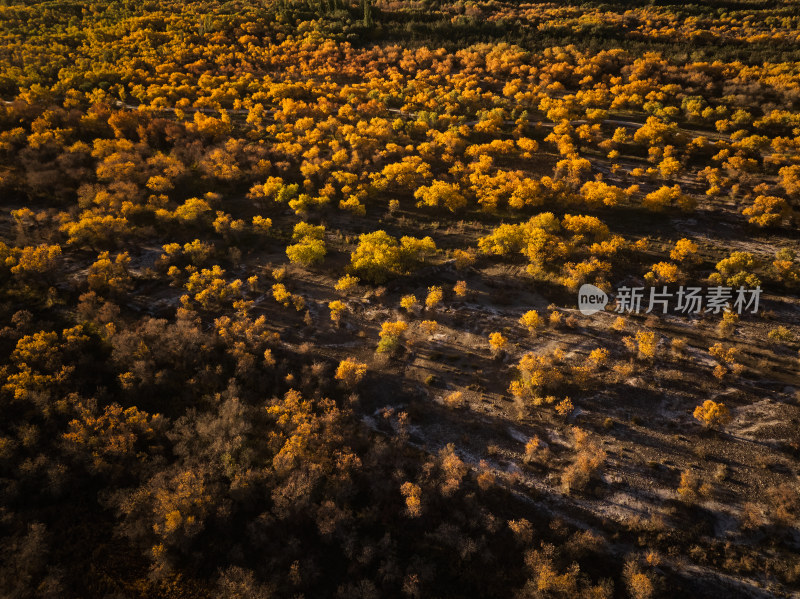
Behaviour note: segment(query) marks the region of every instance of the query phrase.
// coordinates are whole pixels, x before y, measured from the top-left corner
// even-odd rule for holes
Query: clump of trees
[[[296,224],[291,238],[295,243],[286,247],[286,254],[290,262],[310,266],[322,262],[327,252],[324,239],[325,229],[323,226],[316,226],[303,222]]]
[[[436,254],[437,250],[436,245],[430,237],[420,238],[404,236],[399,240],[391,236],[384,231],[375,232],[361,235],[357,246],[351,255],[351,268],[361,278],[377,283],[386,282],[390,277],[408,273],[415,268],[420,266]]]

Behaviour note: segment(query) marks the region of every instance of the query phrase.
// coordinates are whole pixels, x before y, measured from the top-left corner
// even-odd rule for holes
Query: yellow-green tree
[[[324,239],[325,230],[324,226],[315,226],[301,221],[294,228],[293,235],[293,239],[296,243],[287,246],[286,251],[287,256],[292,263],[308,266],[322,262],[327,252],[326,245]]]
[[[429,186],[420,187],[413,195],[418,201],[417,206],[437,207],[441,206],[446,208],[451,212],[455,212],[465,207],[467,203],[466,199],[461,193],[458,186],[444,181],[436,180]]]
[[[421,264],[429,257],[436,253],[436,245],[430,237],[418,238],[404,236],[399,241],[381,229],[372,233],[364,234],[359,237],[359,244],[351,255],[351,265],[354,271],[362,278],[378,283],[384,282],[393,275],[405,274],[415,267]]]

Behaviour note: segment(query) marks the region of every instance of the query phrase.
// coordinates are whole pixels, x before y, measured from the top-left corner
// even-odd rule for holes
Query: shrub
[[[525,446],[524,460],[526,463],[530,463],[539,459],[543,453],[547,451],[545,446],[541,441],[537,435],[528,440]]]
[[[674,248],[670,252],[670,259],[680,262],[695,262],[699,260],[697,253],[699,248],[698,245],[689,239],[684,238],[677,241]]]
[[[626,337],[622,339],[629,351],[637,352],[639,357],[643,359],[651,359],[655,358],[658,341],[654,332],[641,330],[636,332],[635,337]]]
[[[675,283],[684,277],[680,269],[677,265],[667,262],[658,262],[660,263],[653,264],[650,271],[644,275],[644,279],[650,286],[661,283]]]
[[[402,297],[400,303],[401,307],[410,313],[415,313],[419,311],[421,307],[415,295],[409,294]]]
[[[444,403],[449,407],[456,408],[463,407],[465,403],[463,392],[459,391],[455,391],[450,393],[444,397]]]
[[[345,293],[352,290],[357,286],[359,282],[358,278],[351,275],[345,275],[338,280],[335,286],[335,290]]]
[[[436,331],[438,327],[438,323],[434,320],[424,320],[419,323],[420,328],[427,336],[433,335]]]
[[[425,303],[427,309],[433,309],[441,303],[443,299],[443,292],[442,287],[438,286],[433,286],[428,289],[428,294],[426,298]]]
[[[524,354],[517,365],[518,378],[510,385],[509,390],[515,397],[534,401],[542,395],[545,390],[556,389],[563,380],[564,376],[557,364],[560,356],[555,352],[549,356],[530,353]]]
[[[408,323],[401,321],[396,321],[392,322],[388,321],[383,323],[379,334],[380,340],[376,351],[379,353],[393,353],[399,347],[402,336],[408,328]]]
[[[493,351],[498,352],[507,346],[507,338],[503,336],[501,332],[494,332],[489,335],[489,342],[491,347]]]
[[[709,278],[709,282],[713,284],[722,284],[723,282],[727,285],[733,287],[745,286],[753,288],[759,286],[761,281],[755,274],[751,272],[757,265],[756,259],[751,253],[735,251],[729,257],[719,261],[716,265],[717,273],[713,273]]]
[[[782,483],[778,485],[771,487],[767,490],[766,497],[769,508],[771,519],[777,524],[788,527],[792,527],[796,526],[800,513],[800,495],[795,484],[789,483]]]
[[[342,315],[344,311],[346,311],[347,307],[342,301],[338,300],[334,300],[328,303],[330,311],[330,317],[333,322],[338,326]]]
[[[638,564],[634,561],[628,561],[623,570],[623,574],[627,589],[632,599],[651,599],[655,591],[653,583],[648,574],[642,571]]]
[[[287,256],[291,262],[308,266],[319,263],[323,260],[327,252],[324,240],[325,227],[321,226],[316,226],[301,222],[294,226],[293,239],[298,242],[285,248]]]
[[[604,206],[614,206],[625,202],[627,195],[624,190],[613,185],[609,185],[601,181],[588,181],[580,188],[580,194],[584,202],[591,208],[598,208]]]
[[[755,199],[752,205],[743,210],[743,214],[749,217],[748,222],[759,227],[766,227],[779,225],[790,217],[791,213],[791,209],[787,201],[783,198],[772,196],[759,195]]]
[[[724,404],[715,402],[709,399],[704,402],[701,406],[697,406],[693,413],[694,418],[701,422],[706,428],[714,428],[723,426],[730,422],[731,418],[729,410]]]
[[[460,270],[470,266],[475,263],[476,259],[475,253],[473,249],[466,250],[457,249],[453,251],[453,256],[455,263],[456,268]]]
[[[286,251],[287,256],[292,263],[310,266],[322,262],[327,252],[324,241],[319,239],[313,239],[305,236],[299,243],[287,246]]]
[[[795,251],[789,248],[784,248],[776,252],[775,259],[771,264],[777,279],[790,287],[794,287],[800,285],[800,265],[796,261],[797,256]]]
[[[346,387],[351,388],[356,386],[364,377],[367,371],[367,364],[361,363],[349,358],[346,358],[340,362],[335,374],[335,379],[341,381]]]
[[[573,427],[572,431],[575,447],[577,452],[574,462],[563,471],[561,479],[562,487],[566,493],[584,490],[600,468],[605,463],[606,454],[597,441],[585,431],[577,427]]]
[[[465,207],[467,203],[466,199],[461,193],[458,186],[438,180],[433,182],[430,186],[418,188],[414,195],[418,201],[417,206],[437,207],[442,206],[446,208],[451,212],[455,212]]]
[[[690,502],[696,500],[699,495],[709,495],[712,491],[711,486],[707,483],[703,483],[695,473],[688,469],[683,471],[682,470],[679,486],[677,490],[678,495],[685,501]]]
[[[563,416],[567,416],[574,410],[574,406],[571,400],[567,397],[558,403],[555,408],[559,415]]]
[[[643,206],[649,210],[659,212],[671,207],[676,206],[685,211],[690,211],[694,209],[696,202],[693,198],[682,193],[680,186],[676,185],[670,187],[664,186],[646,195],[642,202]]]
[[[606,364],[609,358],[609,351],[604,348],[596,348],[590,352],[588,359],[590,364],[595,368],[598,368]]]
[[[117,295],[131,288],[132,280],[128,270],[130,258],[127,252],[118,254],[112,262],[108,252],[103,252],[98,257],[97,261],[89,267],[87,280],[90,289],[103,294]]]
[[[739,320],[738,314],[730,311],[724,311],[722,318],[717,327],[718,334],[723,337],[729,336],[735,331],[736,325]]]
[[[413,518],[419,517],[422,513],[421,490],[420,486],[410,482],[405,482],[401,487],[401,492],[405,499],[407,515]]]
[[[534,332],[543,325],[540,317],[536,310],[531,310],[526,312],[525,312],[519,320],[520,324],[526,327],[530,334],[536,333]]]
[[[384,231],[381,230],[366,234],[362,234],[359,238],[359,244],[351,255],[351,266],[361,277],[376,283],[382,283],[392,276],[406,273],[418,265],[423,263],[428,257],[436,253],[436,247],[430,236],[421,239],[410,237],[402,237],[399,242]]]
[[[252,221],[252,225],[254,232],[261,234],[265,234],[271,231],[272,225],[272,221],[270,218],[266,218],[259,215],[253,217]]]
[[[782,325],[770,330],[767,335],[770,340],[777,343],[789,344],[795,341],[795,336],[790,329]]]
[[[272,291],[274,299],[279,303],[283,304],[286,307],[288,307],[292,299],[292,295],[283,284],[277,283],[272,286]]]

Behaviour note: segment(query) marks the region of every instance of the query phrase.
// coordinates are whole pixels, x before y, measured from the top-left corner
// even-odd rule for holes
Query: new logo
[[[581,313],[585,315],[591,315],[604,309],[608,302],[608,297],[606,293],[594,285],[586,283],[581,286],[578,293],[578,306]]]

